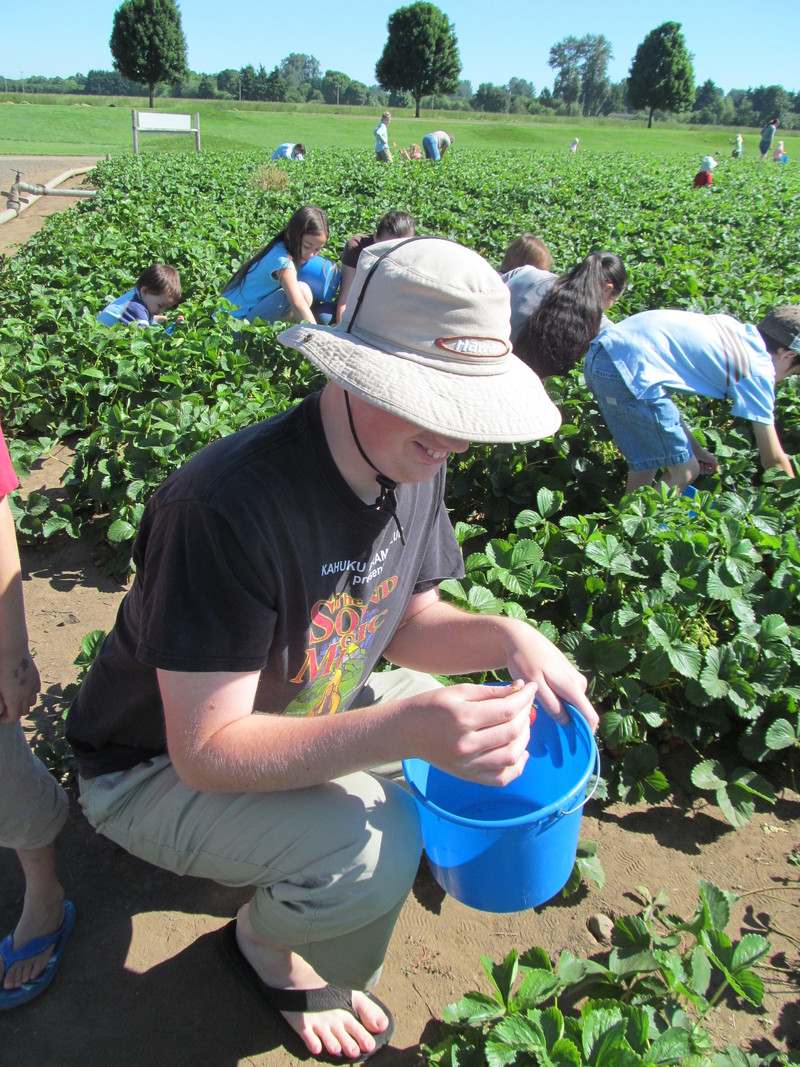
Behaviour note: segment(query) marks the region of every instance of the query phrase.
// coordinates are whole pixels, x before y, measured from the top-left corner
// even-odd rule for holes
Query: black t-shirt
[[[376,241],[376,234],[363,234],[352,237],[348,240],[344,248],[341,261],[343,266],[347,266],[355,269],[359,258],[362,252],[367,248],[372,246]]]
[[[254,710],[297,715],[327,714],[350,705],[391,640],[412,594],[463,573],[463,562],[443,502],[444,468],[430,481],[397,487],[397,511],[407,544],[403,545],[392,516],[365,504],[344,481],[328,449],[320,417],[319,393],[292,409],[208,446],[165,482],[147,506],[134,546],[135,580],[120,607],[116,621],[71,708],[66,729],[84,778],[128,768],[166,751],[165,724],[155,668],[184,672],[261,672]]]

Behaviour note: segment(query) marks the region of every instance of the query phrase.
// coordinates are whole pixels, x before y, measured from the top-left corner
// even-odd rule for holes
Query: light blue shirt
[[[641,399],[652,399],[672,390],[732,401],[732,414],[756,422],[770,425],[774,423],[775,371],[773,362],[756,327],[743,324],[728,315],[709,315],[677,310],[654,310],[636,314],[603,330],[596,339],[614,364],[633,395]]]
[[[234,318],[249,318],[251,310],[265,298],[281,286],[276,274],[286,268],[296,269],[293,261],[284,243],[279,241],[259,262],[252,267],[242,282],[224,291],[223,297],[236,307],[231,313]]]
[[[388,129],[385,123],[381,121],[374,131],[375,139],[376,137],[375,150],[376,153],[388,148]]]
[[[297,161],[303,161],[304,157],[301,155],[293,156],[293,152],[296,144],[287,142],[279,145],[273,153],[271,157],[272,160],[283,159],[294,159]]]

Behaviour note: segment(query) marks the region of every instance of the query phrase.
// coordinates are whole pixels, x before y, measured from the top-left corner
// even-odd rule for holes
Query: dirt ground
[[[800,940],[798,871],[787,862],[790,851],[800,845],[800,795],[786,787],[772,810],[757,813],[746,827],[734,831],[688,780],[685,757],[672,752],[670,778],[680,781],[673,804],[658,807],[588,804],[580,836],[597,842],[607,881],[602,891],[593,885],[569,901],[555,900],[533,911],[496,915],[477,912],[442,894],[423,863],[413,891],[401,914],[378,992],[394,1011],[397,1025],[392,1045],[375,1058],[387,1067],[422,1063],[421,1044],[434,1039],[444,1006],[472,988],[489,989],[478,958],[483,953],[498,961],[510,950],[542,945],[554,960],[563,949],[584,957],[605,951],[586,926],[596,912],[615,918],[639,910],[635,886],[668,892],[672,910],[688,917],[697,903],[697,881],[705,878],[740,895],[728,933],[737,940],[745,930],[765,934],[773,945],[762,974],[768,991],[762,1009],[736,1010],[728,1001],[715,1013],[713,1035],[759,1052],[800,1047]],[[283,1048],[281,1027],[243,989],[221,956],[218,932],[246,896],[201,880],[179,878],[137,861],[89,828],[75,802],[57,845],[61,878],[80,918],[55,983],[43,997],[0,1018],[1,1062],[64,1067],[237,1067],[284,1067],[307,1060]],[[29,631],[44,688],[32,720],[45,718],[76,671],[72,665],[85,632],[110,628],[124,589],[105,576],[93,545],[83,541],[22,550]],[[19,910],[23,885],[14,854],[0,850],[0,934],[12,929]],[[47,460],[25,480],[24,492],[44,488],[56,495],[70,455],[64,450]],[[33,222],[35,207],[0,229],[0,254],[18,222]]]

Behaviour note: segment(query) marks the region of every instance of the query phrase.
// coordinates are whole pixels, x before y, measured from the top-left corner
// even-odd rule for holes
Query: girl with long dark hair
[[[329,226],[326,214],[321,208],[305,205],[293,214],[284,228],[266,245],[238,269],[228,282],[223,292],[223,298],[235,306],[231,312],[233,318],[272,322],[281,319],[291,319],[298,322],[317,323],[312,308],[315,298],[310,285],[298,277],[298,272],[319,253],[328,240]]]
[[[557,276],[530,266],[520,268],[503,276],[511,295],[511,337],[515,353],[542,377],[567,373],[587,352],[591,341],[599,332],[604,321],[604,314],[626,289],[627,274],[620,258],[611,252],[593,252],[565,274]]]

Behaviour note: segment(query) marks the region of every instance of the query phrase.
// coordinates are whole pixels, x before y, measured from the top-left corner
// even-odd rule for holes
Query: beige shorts
[[[0,845],[17,850],[32,850],[52,843],[67,819],[68,799],[63,789],[49,773],[44,765],[30,750],[19,722],[10,724],[0,724]]]
[[[275,793],[217,794],[196,792],[181,782],[166,754],[127,770],[80,782],[82,806],[92,826],[132,854],[174,873],[208,878],[228,886],[254,886],[250,919],[265,939],[297,951],[325,980],[350,988],[368,988],[376,983],[396,920],[415,877],[421,852],[419,821],[414,801],[406,790],[386,778],[362,771],[315,787]],[[426,675],[402,670],[373,675],[360,703],[371,704],[435,688],[439,684]]]

